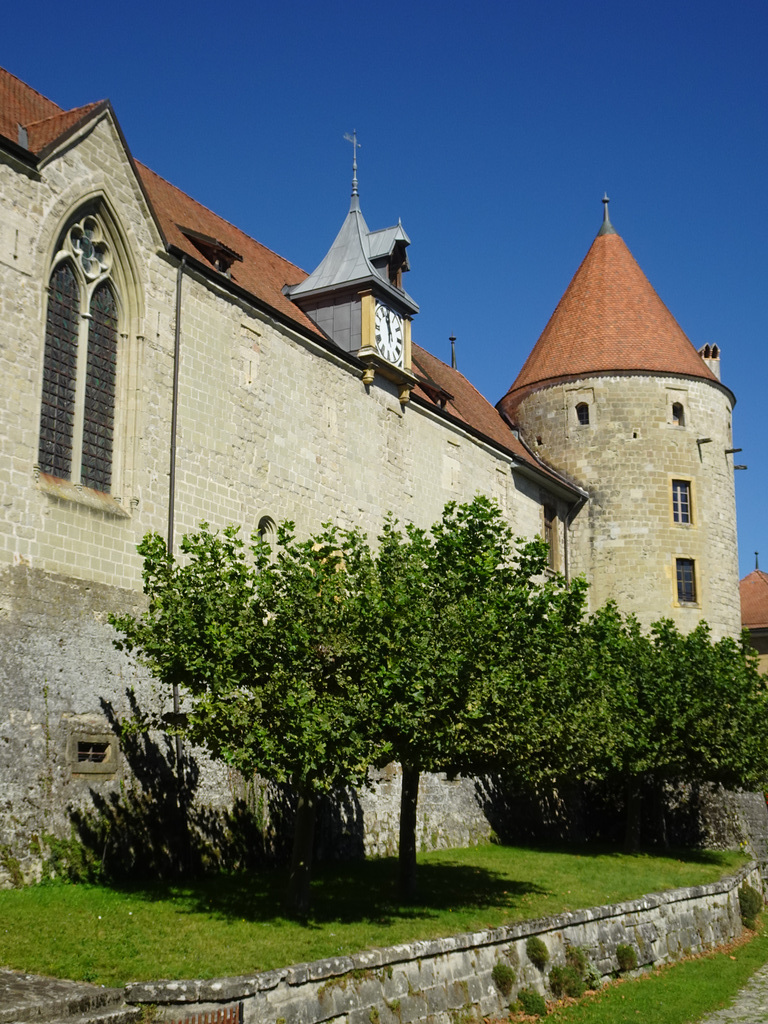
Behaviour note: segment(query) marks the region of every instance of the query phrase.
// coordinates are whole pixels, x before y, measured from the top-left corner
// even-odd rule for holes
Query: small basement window
[[[118,745],[116,736],[104,730],[84,728],[73,724],[67,740],[67,760],[73,775],[104,776],[114,776],[118,768]]]
[[[110,748],[108,742],[77,741],[77,759],[78,763],[86,762],[94,764],[101,764],[107,760]]]

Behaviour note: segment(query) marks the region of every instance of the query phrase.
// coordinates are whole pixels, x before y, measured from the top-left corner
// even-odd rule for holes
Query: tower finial
[[[357,166],[356,154],[358,148],[360,148],[360,144],[357,140],[356,131],[354,129],[352,134],[346,133],[344,135],[344,139],[351,142],[353,146],[353,167],[352,190],[352,196],[354,197],[358,195]]]
[[[755,569],[759,571],[759,552],[755,550]]]
[[[455,344],[456,342],[456,337],[452,334],[449,338],[451,345],[451,366],[453,369],[457,369],[456,354]]]
[[[610,201],[606,191],[602,200],[604,207],[604,216],[603,223],[597,236],[609,234],[617,234],[611,223],[609,215],[608,206]]]

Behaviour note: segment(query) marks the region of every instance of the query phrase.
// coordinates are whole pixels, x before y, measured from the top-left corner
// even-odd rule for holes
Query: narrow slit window
[[[672,406],[672,421],[673,425],[681,426],[685,426],[685,415],[683,403],[675,402]]]
[[[590,414],[589,405],[584,402],[576,404],[576,412],[579,425],[589,425],[590,421]]]

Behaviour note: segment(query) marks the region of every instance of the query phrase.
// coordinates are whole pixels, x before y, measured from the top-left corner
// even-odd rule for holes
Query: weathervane
[[[361,148],[360,144],[357,140],[356,131],[355,129],[352,134],[346,133],[344,135],[344,139],[352,143],[353,147],[353,168],[352,191],[352,195],[354,196],[358,195],[357,166],[356,153],[358,148]]]

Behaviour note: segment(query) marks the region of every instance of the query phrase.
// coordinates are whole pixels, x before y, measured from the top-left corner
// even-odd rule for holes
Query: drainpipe
[[[167,549],[169,556],[173,556],[175,517],[175,491],[177,436],[178,404],[180,361],[181,315],[182,280],[187,256],[183,255],[178,266],[176,288],[176,310],[174,344],[174,355],[170,444]],[[177,764],[177,773],[180,777],[181,771],[183,749],[181,736],[177,733],[175,737],[175,745]],[[175,720],[178,726],[180,710],[179,684],[173,683],[173,707]]]

